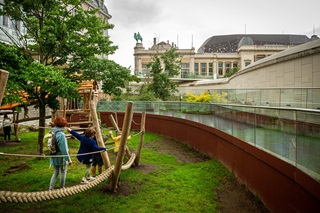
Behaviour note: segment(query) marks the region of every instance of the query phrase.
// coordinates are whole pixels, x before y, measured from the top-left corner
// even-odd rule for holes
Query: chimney
[[[154,45],[156,45],[156,38],[154,38]]]

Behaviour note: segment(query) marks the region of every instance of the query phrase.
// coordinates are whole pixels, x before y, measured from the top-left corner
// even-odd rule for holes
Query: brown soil
[[[239,183],[235,178],[227,178],[222,180],[220,184],[217,188],[216,192],[218,196],[217,202],[219,211],[226,213],[265,213],[269,212],[266,207],[262,204],[260,200],[249,191],[244,185]],[[168,140],[164,141],[158,141],[150,143],[143,145],[150,148],[155,147],[156,152],[165,154],[169,154],[175,156],[178,161],[191,163],[202,162],[208,160],[208,157],[207,157],[179,142],[172,140]],[[137,167],[133,168],[148,173],[156,169],[156,166],[142,164]],[[125,194],[126,190],[125,183],[121,183],[122,185],[117,193]]]

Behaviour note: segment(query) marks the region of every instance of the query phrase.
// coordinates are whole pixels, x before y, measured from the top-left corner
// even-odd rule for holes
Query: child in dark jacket
[[[78,161],[86,165],[86,170],[82,179],[81,183],[88,183],[88,180],[93,180],[94,178],[90,176],[90,171],[92,160],[94,155],[93,154],[83,155],[81,154],[87,153],[98,151],[104,151],[107,149],[103,147],[99,147],[94,139],[96,132],[95,128],[90,127],[85,130],[84,135],[84,136],[79,134],[75,131],[70,129],[70,128],[67,129],[72,135],[80,141],[80,147],[78,153],[79,155],[77,157]]]

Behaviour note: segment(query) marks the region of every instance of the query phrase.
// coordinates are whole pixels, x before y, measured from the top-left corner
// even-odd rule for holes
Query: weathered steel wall
[[[239,181],[245,184],[251,192],[258,196],[269,210],[273,212],[320,212],[320,183],[304,173],[294,166],[237,138],[211,127],[191,121],[177,118],[151,114],[147,114],[146,119],[146,131],[167,136],[176,139],[213,158],[221,162],[237,177]],[[141,113],[134,113],[131,129],[141,130],[139,125],[141,118]],[[102,122],[108,126],[112,126],[108,116],[113,113],[107,112],[100,112]],[[119,127],[122,127],[124,113],[112,114],[117,117]]]

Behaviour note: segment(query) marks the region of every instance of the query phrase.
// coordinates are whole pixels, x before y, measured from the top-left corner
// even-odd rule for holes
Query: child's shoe
[[[89,176],[91,177],[87,178],[87,181],[91,181],[95,180],[95,177]]]
[[[81,184],[85,184],[90,183],[84,178],[82,178],[81,183]]]

